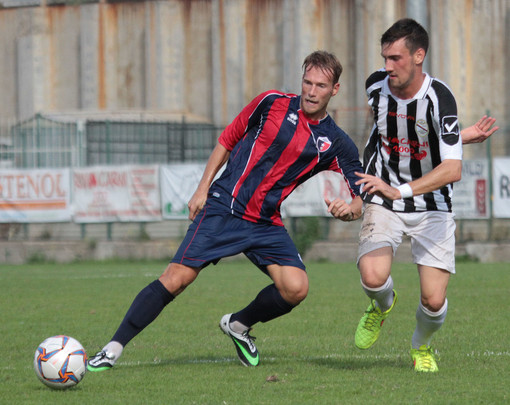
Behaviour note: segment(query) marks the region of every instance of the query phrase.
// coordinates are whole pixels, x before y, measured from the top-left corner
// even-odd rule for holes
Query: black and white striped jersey
[[[421,177],[437,166],[445,159],[462,159],[462,140],[460,136],[455,98],[447,85],[427,74],[420,91],[411,99],[401,100],[391,94],[386,71],[381,70],[372,74],[366,81],[366,89],[368,97],[368,103],[372,108],[374,116],[374,125],[365,148],[363,160],[365,173],[379,177],[391,186],[395,187]],[[361,195],[364,201],[378,204],[397,212],[438,211],[452,212],[452,185],[450,184],[433,192],[400,200],[394,201],[365,193]]]

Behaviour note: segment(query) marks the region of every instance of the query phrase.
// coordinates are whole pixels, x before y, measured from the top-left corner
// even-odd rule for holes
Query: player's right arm
[[[189,219],[193,221],[196,216],[203,208],[207,199],[208,191],[211,184],[221,167],[225,164],[229,157],[230,153],[221,143],[218,143],[212,152],[208,160],[206,167],[196,190],[188,203],[189,213]]]

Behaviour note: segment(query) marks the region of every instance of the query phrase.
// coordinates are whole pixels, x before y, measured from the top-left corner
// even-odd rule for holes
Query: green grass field
[[[123,356],[114,369],[101,373],[87,373],[79,385],[66,391],[53,391],[39,382],[31,366],[36,346],[47,337],[58,334],[67,334],[79,340],[91,356],[112,336],[131,302],[140,289],[159,276],[166,264],[161,262],[91,262],[62,265],[57,264],[3,265],[0,271],[0,312],[2,320],[0,327],[0,403],[5,404],[361,404],[499,404],[510,402],[510,306],[508,302],[510,290],[510,265],[460,262],[449,286],[449,311],[446,323],[434,338],[433,345],[440,353],[439,373],[431,375],[414,373],[410,365],[409,350],[419,289],[415,266],[408,264],[395,264],[393,275],[400,300],[385,324],[379,341],[368,352],[356,349],[353,342],[356,325],[368,303],[359,283],[359,276],[354,264],[307,263],[311,289],[308,298],[288,315],[268,323],[256,325],[253,331],[261,357],[261,365],[256,368],[244,368],[237,359],[233,343],[217,328],[221,315],[243,308],[269,280],[247,261],[230,261],[206,268],[192,286],[165,309],[158,319],[128,345]]]

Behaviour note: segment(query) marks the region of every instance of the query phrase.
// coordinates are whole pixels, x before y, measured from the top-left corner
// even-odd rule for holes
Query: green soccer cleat
[[[431,347],[426,345],[422,345],[419,349],[413,349],[412,347],[410,353],[413,360],[414,370],[418,372],[437,372],[438,368],[434,353]]]
[[[259,353],[254,343],[255,337],[249,335],[251,328],[248,329],[242,333],[235,333],[230,327],[230,318],[232,314],[227,314],[222,317],[219,326],[223,332],[232,339],[237,352],[238,357],[242,364],[248,367],[253,367],[259,365]]]
[[[381,312],[380,308],[376,306],[375,301],[373,299],[359,322],[355,335],[355,345],[360,349],[368,349],[376,342],[379,336],[382,325],[397,301],[397,294],[395,290],[393,290],[394,296],[393,302],[390,308],[384,312]]]

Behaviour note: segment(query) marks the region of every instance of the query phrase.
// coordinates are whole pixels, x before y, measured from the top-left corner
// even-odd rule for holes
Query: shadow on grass
[[[395,354],[393,355],[362,355],[346,356],[338,355],[319,357],[301,357],[265,356],[261,358],[260,368],[266,365],[274,366],[279,364],[283,366],[288,366],[291,362],[308,363],[317,366],[341,370],[359,370],[377,368],[409,369],[411,366],[411,359],[407,356]],[[176,365],[190,365],[219,364],[223,365],[230,364],[237,366],[242,366],[237,357],[229,357],[207,356],[196,357],[190,356],[184,356],[167,359],[156,358],[151,360],[141,361],[122,361],[117,364],[116,368],[138,368],[161,367]]]
[[[304,360],[310,362],[316,365],[333,369],[348,370],[359,370],[377,368],[409,369],[411,366],[411,359],[406,356],[357,356],[353,357],[349,356],[341,357],[319,358]]]

